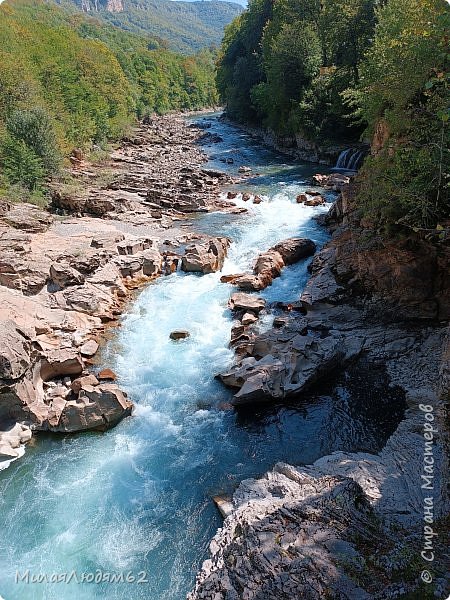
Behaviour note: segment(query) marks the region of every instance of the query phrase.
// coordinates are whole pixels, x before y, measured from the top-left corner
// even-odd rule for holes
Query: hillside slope
[[[171,49],[185,53],[189,53],[211,45],[219,45],[222,39],[224,28],[237,16],[243,11],[242,6],[234,3],[215,0],[200,2],[190,2],[162,0],[57,0],[59,4],[75,6],[82,11],[92,13],[111,24],[129,31],[143,35],[152,35],[167,41]]]
[[[213,55],[206,49],[195,55],[188,56],[180,55],[160,46],[156,40],[117,29],[73,9],[65,10],[52,3],[41,0],[9,0],[0,5],[0,142],[0,196],[7,195],[13,185],[33,191],[39,190],[46,177],[55,173],[62,157],[74,148],[89,149],[120,137],[136,119],[155,112],[162,113],[172,110],[195,109],[214,105],[218,99],[215,87]]]

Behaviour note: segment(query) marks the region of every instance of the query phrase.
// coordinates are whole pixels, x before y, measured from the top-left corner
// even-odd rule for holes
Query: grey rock
[[[17,379],[24,375],[29,366],[31,361],[30,355],[31,349],[31,342],[12,320],[0,321],[0,379]]]

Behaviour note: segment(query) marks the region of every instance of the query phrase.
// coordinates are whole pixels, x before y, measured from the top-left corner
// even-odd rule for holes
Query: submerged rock
[[[178,340],[185,339],[189,337],[190,337],[190,333],[188,331],[184,330],[175,330],[170,333],[170,339],[174,340]]]

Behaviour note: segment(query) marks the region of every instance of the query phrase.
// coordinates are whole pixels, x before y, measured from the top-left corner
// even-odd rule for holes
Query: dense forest
[[[5,190],[14,186],[35,191],[49,174],[55,173],[65,154],[75,147],[88,148],[119,138],[135,118],[154,112],[163,113],[170,110],[193,109],[214,105],[218,100],[214,80],[214,59],[208,49],[192,56],[182,56],[160,47],[158,41],[137,36],[103,24],[78,12],[64,10],[55,5],[38,0],[14,0],[0,5],[0,135],[1,187]]]
[[[361,205],[382,227],[398,226],[418,228],[441,227],[441,221],[449,216],[448,193],[448,102],[448,57],[449,5],[443,0],[390,0],[381,3],[371,0],[250,0],[249,8],[228,26],[218,61],[218,87],[230,117],[238,121],[266,127],[280,134],[294,134],[313,141],[351,141],[376,137],[383,149],[367,160],[359,180]]]
[[[242,11],[242,7],[235,3],[216,0],[189,2],[165,0],[57,0],[59,4],[73,6],[86,11],[91,11],[97,16],[108,23],[140,35],[149,35],[157,37],[162,40],[172,49],[179,52],[190,53],[212,45],[219,46],[223,36],[224,28]]]

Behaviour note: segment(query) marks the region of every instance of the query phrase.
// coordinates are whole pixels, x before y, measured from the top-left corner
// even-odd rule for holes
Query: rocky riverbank
[[[403,420],[380,454],[334,452],[309,466],[297,467],[279,463],[261,479],[243,480],[229,504],[220,499],[222,511],[228,516],[210,544],[210,557],[205,562],[189,599],[274,599],[445,597],[445,520],[450,512],[445,477],[448,472],[448,438],[444,416],[449,397],[450,349],[448,299],[450,295],[448,244],[436,246],[418,239],[387,243],[370,233],[353,210],[352,187],[344,187],[327,220],[334,231],[332,239],[312,261],[310,279],[297,306],[292,304],[274,319],[273,329],[257,335],[248,324],[245,343],[239,345],[234,366],[219,377],[236,391],[233,403],[271,402],[293,397],[315,382],[332,377],[335,369],[344,370],[351,362],[356,368],[384,366],[389,383],[404,391],[408,407]],[[428,562],[430,554],[420,555],[428,539],[433,539],[433,565]],[[419,573],[432,568],[433,586],[423,583]],[[425,461],[424,452],[432,456]]]
[[[90,429],[105,430],[132,413],[132,404],[114,381],[115,375],[96,360],[104,329],[114,323],[136,288],[178,268],[188,271],[212,272],[221,268],[230,242],[224,238],[217,239],[195,234],[188,219],[190,214],[212,210],[243,211],[219,198],[220,186],[231,181],[227,175],[203,168],[206,157],[197,144],[203,133],[180,118],[170,116],[151,120],[144,124],[99,166],[84,161],[81,152],[73,151],[70,185],[53,183],[50,210],[43,210],[28,204],[12,205],[0,200],[0,462],[5,465],[21,455],[21,444],[30,440],[32,430],[70,433]]]

